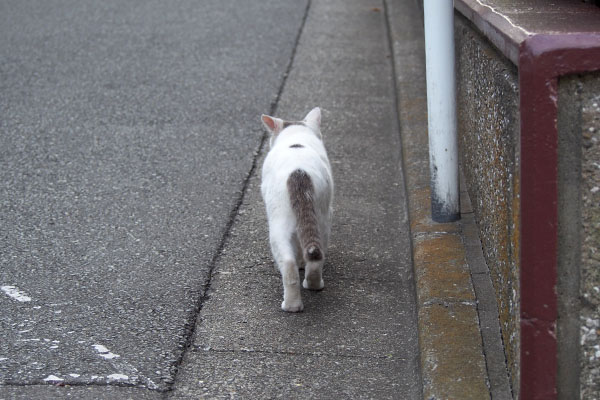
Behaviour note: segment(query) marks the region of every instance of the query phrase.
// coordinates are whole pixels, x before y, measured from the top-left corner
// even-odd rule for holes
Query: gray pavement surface
[[[263,135],[256,118],[275,102],[304,17],[307,1],[254,1],[230,0],[208,1],[50,1],[3,1],[0,5],[0,282],[0,383],[12,385],[61,384],[134,385],[156,390],[168,389],[188,338],[211,266]]]
[[[328,259],[324,269],[325,290],[318,292],[303,290],[304,313],[290,314],[280,311],[282,291],[279,272],[275,270],[269,250],[266,217],[260,195],[259,170],[252,177],[228,241],[214,271],[208,298],[201,310],[192,345],[184,358],[170,398],[181,399],[203,398],[336,398],[411,399],[422,398],[419,362],[414,283],[400,154],[401,150],[395,105],[393,76],[383,2],[354,0],[313,0],[298,46],[294,61],[275,114],[289,120],[301,118],[315,105],[323,107],[322,130],[332,165],[335,183],[334,221]],[[267,149],[259,157],[259,166]]]
[[[392,67],[384,4],[381,0],[312,0],[304,22],[307,1],[282,1],[136,2],[52,2],[0,4],[0,287],[0,329],[6,339],[0,342],[0,398],[156,399],[161,398],[421,398],[415,298]],[[320,292],[303,291],[304,313],[290,314],[280,311],[282,285],[271,258],[258,176],[264,153],[259,115],[271,112],[288,119],[302,118],[313,106],[322,106],[324,135],[336,182],[334,225],[324,277],[326,288]]]

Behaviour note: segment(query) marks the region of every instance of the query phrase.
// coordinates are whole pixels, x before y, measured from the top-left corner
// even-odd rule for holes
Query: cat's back
[[[264,164],[267,171],[272,167],[278,170],[283,169],[291,172],[300,167],[329,169],[329,163],[325,149],[321,140],[313,134],[305,132],[310,128],[295,126],[286,129],[280,136],[268,154]]]
[[[293,172],[299,169],[304,171],[309,174],[318,192],[321,187],[331,185],[331,170],[325,149],[321,140],[313,134],[308,134],[302,131],[302,127],[296,130],[294,126],[290,131],[278,138],[275,144],[268,153],[263,165],[262,176],[262,186],[264,191],[268,188],[275,189],[276,186],[281,190],[285,190],[287,179]]]

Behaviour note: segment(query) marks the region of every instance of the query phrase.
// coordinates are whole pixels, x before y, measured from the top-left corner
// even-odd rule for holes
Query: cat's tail
[[[298,228],[298,235],[303,252],[303,256],[306,261],[319,261],[323,259],[323,253],[321,248],[317,217],[314,208],[314,187],[310,177],[304,170],[298,169],[289,175],[287,182],[287,186],[290,198],[292,208],[296,216]]]

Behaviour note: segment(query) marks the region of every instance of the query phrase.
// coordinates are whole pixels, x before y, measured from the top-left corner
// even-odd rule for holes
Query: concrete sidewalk
[[[266,149],[262,151],[246,192],[245,198],[213,274],[210,289],[199,316],[192,344],[183,361],[170,398],[398,398],[421,398],[416,311],[408,222],[406,214],[393,77],[383,2],[372,2],[336,0],[332,1],[312,1],[290,73],[274,114],[291,120],[300,118],[315,105],[322,107],[324,136],[332,164],[336,184],[334,226],[324,275],[325,289],[320,292],[303,291],[304,313],[288,314],[280,310],[282,288],[279,272],[275,270],[269,249],[266,219],[259,189],[259,172]]]

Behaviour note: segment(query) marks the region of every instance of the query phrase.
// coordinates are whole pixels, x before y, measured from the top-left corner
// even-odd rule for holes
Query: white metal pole
[[[431,191],[432,215],[433,220],[437,222],[448,222],[460,219],[458,168],[458,152],[456,126],[456,93],[454,39],[454,9],[452,0],[424,0],[424,13],[428,119]]]

